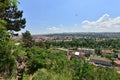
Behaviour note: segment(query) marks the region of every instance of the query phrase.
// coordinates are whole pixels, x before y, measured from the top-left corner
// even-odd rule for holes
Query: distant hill
[[[98,38],[103,39],[103,38],[108,39],[120,39],[120,32],[82,32],[80,33],[60,33],[52,34],[38,35],[33,35],[34,37],[37,36],[43,36],[50,37],[54,37],[58,39],[66,39],[64,38],[72,39],[70,38],[75,39],[73,38],[77,39],[81,38],[90,39],[94,39]]]

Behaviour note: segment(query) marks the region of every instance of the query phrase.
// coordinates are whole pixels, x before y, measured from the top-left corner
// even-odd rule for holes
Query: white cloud
[[[82,27],[80,28],[86,31],[99,32],[119,32],[120,30],[120,16],[119,16],[115,18],[110,18],[110,15],[106,14],[105,14],[97,20],[96,21],[92,21],[84,20],[82,23]]]
[[[111,16],[107,14],[105,14],[99,18],[95,21],[84,20],[82,23],[83,24],[78,24],[66,25],[62,25],[64,24],[58,25],[56,28],[55,26],[47,28],[48,32],[46,33],[55,33],[70,32],[120,32],[120,16],[113,18],[109,17]]]
[[[51,27],[49,28],[48,29],[48,30],[53,31],[58,31],[62,29],[55,27]]]

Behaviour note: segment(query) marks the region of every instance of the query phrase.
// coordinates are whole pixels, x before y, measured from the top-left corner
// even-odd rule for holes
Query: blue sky
[[[54,33],[73,32],[119,32],[120,30],[120,0],[18,0],[20,1],[19,8],[19,9],[24,11],[24,14],[23,14],[27,21],[26,28],[20,32],[25,32],[23,31],[28,30],[33,34],[45,34]]]

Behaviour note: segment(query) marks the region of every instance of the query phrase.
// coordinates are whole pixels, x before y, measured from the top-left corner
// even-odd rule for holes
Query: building
[[[79,51],[84,52],[86,56],[90,56],[91,54],[95,54],[95,50],[94,49],[84,48],[78,48]]]
[[[101,53],[104,54],[114,54],[113,50],[101,50]]]
[[[115,52],[114,54],[113,50],[101,50],[101,55],[103,56],[108,55],[115,56]]]
[[[79,57],[82,58],[85,56],[85,53],[80,51],[81,52],[75,52],[74,55]]]
[[[120,60],[115,60],[117,61],[114,61],[115,66],[120,66]]]
[[[67,52],[67,60],[71,60],[73,58],[84,58],[85,54],[84,52],[71,52],[68,54]]]
[[[120,53],[118,53],[118,59],[120,59]]]
[[[102,66],[111,67],[112,65],[112,61],[106,58],[97,57],[93,57],[89,59],[89,62],[92,63],[96,64],[98,66]]]

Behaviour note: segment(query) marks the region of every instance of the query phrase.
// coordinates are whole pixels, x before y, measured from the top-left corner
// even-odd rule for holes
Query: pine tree
[[[33,45],[34,41],[32,39],[31,33],[29,31],[25,31],[27,32],[22,33],[22,40],[24,43],[25,47],[31,47]]]
[[[5,27],[6,27],[7,30],[14,31],[19,31],[24,28],[25,28],[25,24],[26,22],[25,18],[22,18],[23,14],[23,11],[18,10],[17,6],[16,8],[15,0],[1,0],[0,3],[0,19],[6,21],[6,23],[7,23]],[[14,4],[10,4],[10,1],[14,2],[12,3]]]

